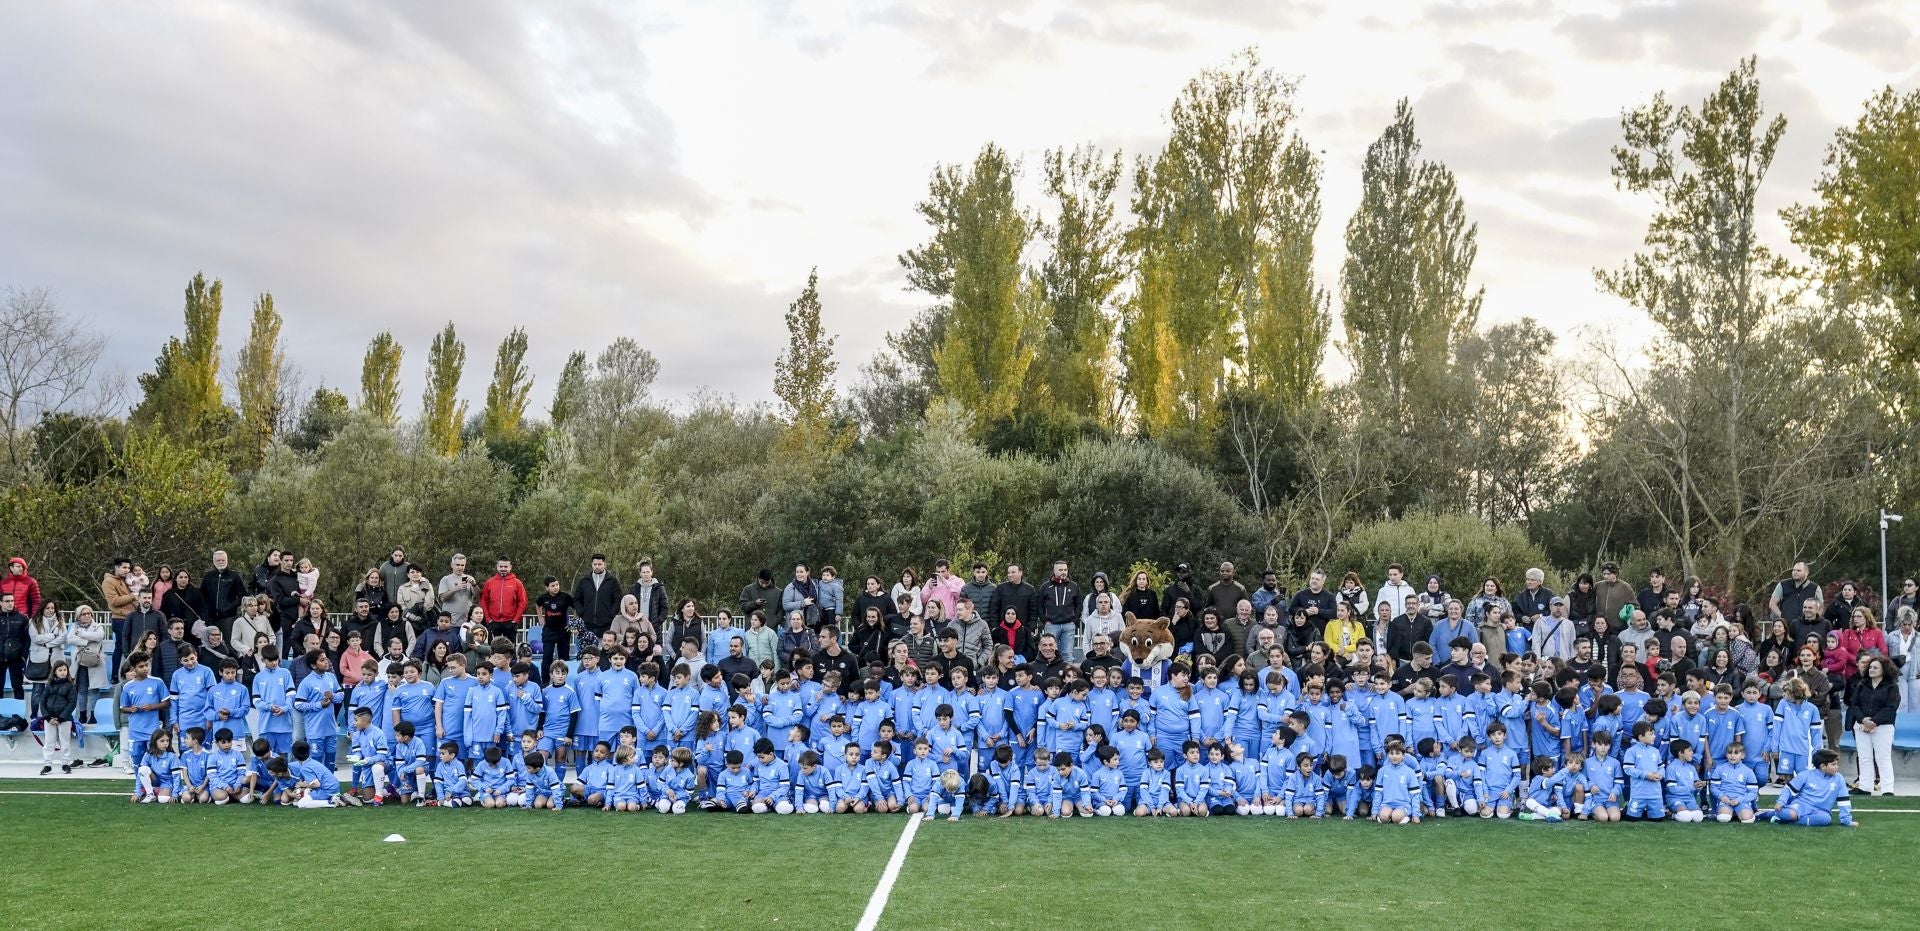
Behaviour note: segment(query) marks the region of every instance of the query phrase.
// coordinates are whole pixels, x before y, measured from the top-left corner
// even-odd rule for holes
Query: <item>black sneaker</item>
[[[40,772],[39,775],[44,776],[50,775],[52,771],[51,765],[45,765]]]
[[[63,774],[72,774],[72,764],[62,764],[62,770]]]
[[[106,758],[99,758],[86,764],[86,768],[103,768],[111,766],[111,762]]]
[[[1868,790],[1855,786],[1849,786],[1848,791],[1849,795],[1862,796],[1867,796],[1871,794]]]

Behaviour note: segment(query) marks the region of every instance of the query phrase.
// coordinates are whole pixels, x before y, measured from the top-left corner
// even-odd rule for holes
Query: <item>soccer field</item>
[[[1460,926],[1573,927],[1645,926],[1665,909],[1678,927],[1723,927],[1789,919],[1798,926],[1913,927],[1916,918],[1920,799],[1859,799],[1860,828],[1815,830],[1770,826],[1483,823],[1452,819],[1408,827],[1269,819],[935,821],[918,828],[881,915],[879,928],[1231,928],[1257,919],[1350,927]],[[854,928],[906,824],[903,816],[669,816],[395,808],[330,810],[138,806],[102,795],[0,794],[0,849],[7,851],[10,888],[0,899],[0,927],[22,929],[127,927],[312,928],[322,915],[353,916],[346,924],[364,928],[495,927]],[[124,782],[4,780],[0,792],[124,792]],[[404,845],[381,842],[389,832],[406,836]]]

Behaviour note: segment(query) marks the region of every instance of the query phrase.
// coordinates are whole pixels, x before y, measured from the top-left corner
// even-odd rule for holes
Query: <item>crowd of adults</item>
[[[1439,576],[1412,577],[1396,563],[1377,586],[1348,571],[1334,584],[1318,570],[1292,593],[1268,570],[1249,588],[1229,562],[1207,583],[1182,563],[1163,587],[1141,571],[1117,585],[1102,571],[1079,583],[1059,561],[1035,585],[1019,565],[972,565],[964,577],[939,560],[925,579],[908,568],[893,582],[867,575],[852,592],[833,566],[797,565],[784,580],[763,569],[728,606],[673,597],[651,563],[642,560],[628,583],[597,553],[571,583],[550,576],[529,586],[502,557],[483,581],[471,574],[468,557],[456,554],[436,579],[398,547],[363,574],[340,612],[318,595],[318,570],[291,551],[273,550],[247,571],[216,550],[205,573],[115,558],[100,579],[100,605],[77,604],[68,612],[43,595],[24,558],[13,557],[0,584],[0,694],[34,692],[33,713],[57,663],[68,667],[80,724],[92,723],[93,701],[118,681],[118,660],[142,652],[165,683],[189,643],[205,665],[233,659],[251,684],[262,646],[273,644],[300,677],[304,657],[321,650],[352,689],[367,659],[384,667],[415,657],[435,682],[456,653],[474,667],[505,645],[543,670],[589,644],[622,648],[636,660],[718,666],[729,682],[788,668],[797,653],[849,686],[866,673],[896,679],[902,670],[1030,666],[1040,679],[1072,665],[1118,667],[1127,661],[1118,637],[1131,618],[1168,620],[1177,654],[1194,663],[1206,656],[1227,678],[1248,667],[1313,665],[1340,681],[1384,670],[1399,685],[1450,662],[1450,647],[1467,640],[1470,671],[1497,674],[1514,663],[1530,678],[1600,667],[1612,683],[1621,669],[1638,665],[1647,677],[1739,686],[1756,680],[1774,697],[1788,679],[1803,678],[1825,713],[1829,748],[1851,727],[1863,752],[1890,753],[1896,711],[1920,709],[1919,589],[1912,577],[1878,610],[1853,580],[1820,586],[1802,562],[1772,588],[1764,606],[1723,603],[1695,579],[1670,579],[1657,567],[1638,589],[1610,562],[1556,593],[1535,568],[1512,589],[1490,575],[1456,595]]]

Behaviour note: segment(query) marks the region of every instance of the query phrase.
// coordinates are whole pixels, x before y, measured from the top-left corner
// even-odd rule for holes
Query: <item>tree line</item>
[[[571,353],[544,411],[532,410],[525,327],[500,342],[479,411],[458,394],[468,350],[453,320],[425,348],[426,389],[412,410],[398,388],[409,350],[388,331],[369,339],[356,392],[298,389],[272,294],[257,295],[235,366],[222,371],[223,284],[196,273],[185,289],[182,335],[169,338],[128,404],[95,377],[102,336],[66,318],[47,290],[10,290],[0,328],[0,411],[6,436],[3,542],[70,598],[87,596],[110,553],[195,566],[215,544],[250,557],[281,544],[313,557],[337,597],[396,542],[419,554],[512,554],[527,574],[569,575],[595,549],[626,565],[649,555],[682,593],[727,597],[759,568],[807,560],[888,579],[935,558],[1070,562],[1111,572],[1225,558],[1302,578],[1312,566],[1457,565],[1448,552],[1483,552],[1506,577],[1536,564],[1565,577],[1611,557],[1632,573],[1655,563],[1750,598],[1798,558],[1827,567],[1822,577],[1875,574],[1870,523],[1878,506],[1915,507],[1920,458],[1906,454],[1920,419],[1920,93],[1879,92],[1833,138],[1816,188],[1782,217],[1800,256],[1780,255],[1760,237],[1758,201],[1787,121],[1765,109],[1755,60],[1744,60],[1699,102],[1678,105],[1663,94],[1623,112],[1611,170],[1618,193],[1652,210],[1638,250],[1594,271],[1596,287],[1646,313],[1656,338],[1631,356],[1590,331],[1555,332],[1532,318],[1482,327],[1476,226],[1449,167],[1423,155],[1412,108],[1404,101],[1367,151],[1337,283],[1313,277],[1323,165],[1301,130],[1296,82],[1247,51],[1194,77],[1173,99],[1163,148],[1133,157],[1083,144],[1049,149],[1038,159],[1039,203],[1018,196],[1024,165],[990,141],[968,162],[937,166],[918,205],[926,237],[898,255],[907,286],[926,300],[841,392],[816,273],[786,311],[787,342],[771,373],[777,404],[746,406],[705,393],[671,406],[652,394],[661,362],[627,336]],[[1352,375],[1329,382],[1326,359],[1344,352]]]

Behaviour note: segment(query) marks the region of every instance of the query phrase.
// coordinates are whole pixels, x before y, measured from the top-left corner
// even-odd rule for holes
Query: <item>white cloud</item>
[[[1392,8],[1376,17],[1328,4],[1058,0],[708,4],[319,3],[294,8],[229,3],[118,8],[110,18],[78,4],[20,7],[1,38],[0,123],[0,284],[45,285],[111,333],[110,363],[143,371],[178,318],[180,287],[196,269],[225,278],[232,296],[225,343],[237,349],[251,293],[272,289],[307,378],[351,387],[367,337],[389,326],[408,344],[407,406],[416,405],[426,341],[450,317],[469,342],[468,395],[479,398],[495,340],[524,323],[543,398],[567,352],[631,334],[662,356],[661,394],[684,399],[703,384],[750,401],[767,397],[784,307],[817,264],[829,325],[839,332],[844,382],[923,301],[906,292],[894,256],[924,238],[913,209],[935,164],[965,160],[990,139],[1033,166],[1046,147],[1091,142],[1143,155],[1164,141],[1166,107],[1187,78],[1252,44],[1271,65],[1301,76],[1302,130],[1327,163],[1319,274],[1336,287],[1342,229],[1357,199],[1359,162],[1400,96],[1412,99],[1428,154],[1455,169],[1479,232],[1489,322],[1529,313],[1565,330],[1599,319],[1632,329],[1634,314],[1593,291],[1590,268],[1617,264],[1638,239],[1644,206],[1615,191],[1606,171],[1620,113],[1663,89],[1691,104],[1743,55],[1758,51],[1768,104],[1793,120],[1771,187],[1774,208],[1804,197],[1830,133],[1878,85],[1915,83],[1902,43],[1920,24],[1910,4],[1648,3],[1449,2]]]

